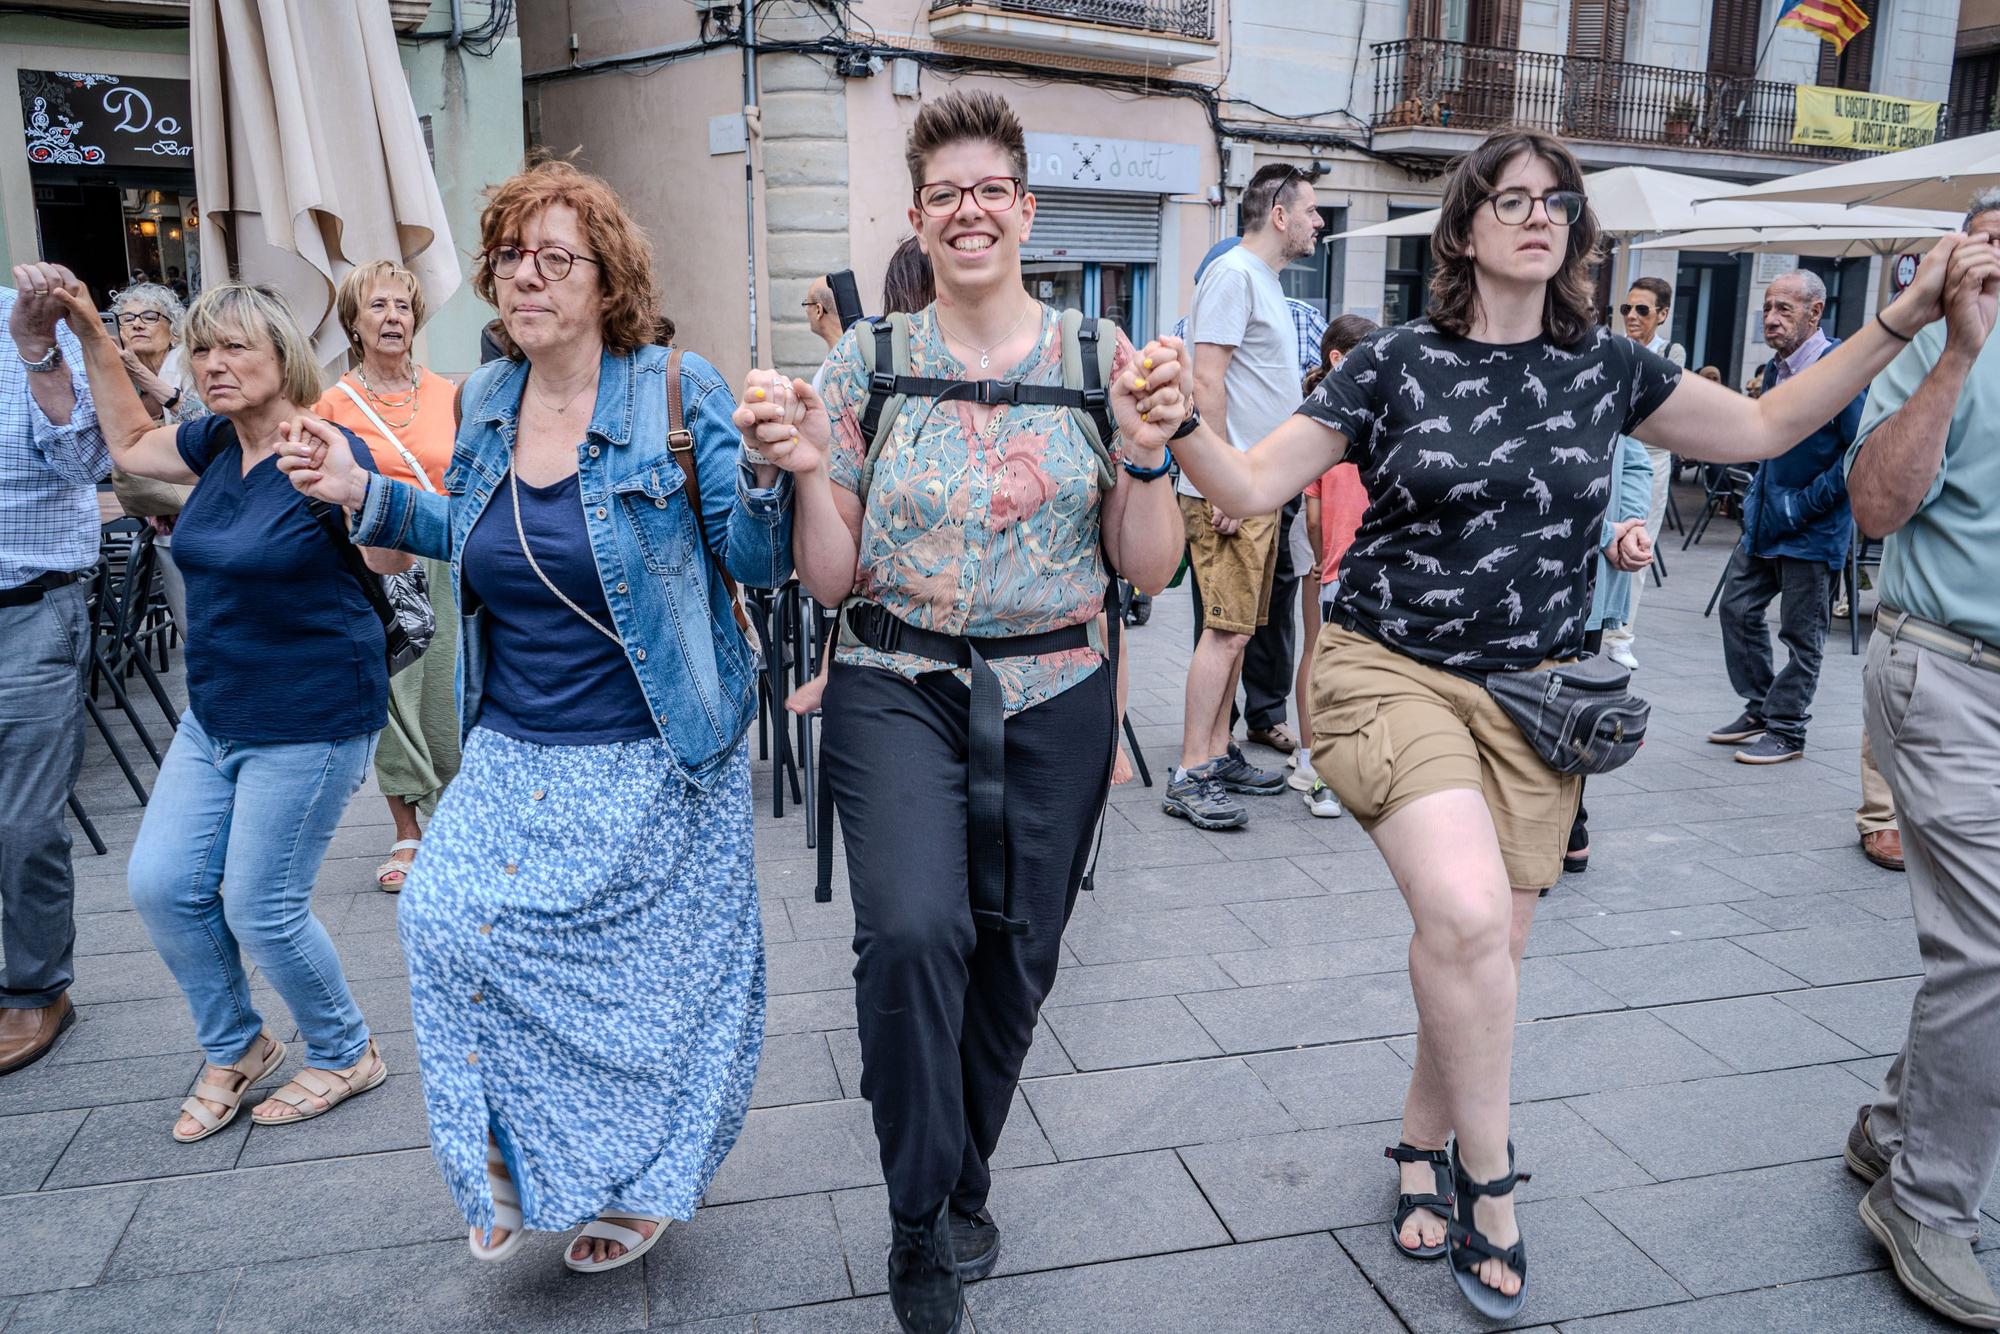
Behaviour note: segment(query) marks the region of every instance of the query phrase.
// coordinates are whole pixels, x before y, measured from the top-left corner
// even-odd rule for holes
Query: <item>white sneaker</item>
[[[1302,793],[1310,792],[1318,780],[1312,765],[1310,751],[1301,747],[1291,758],[1291,766],[1287,776],[1287,784],[1291,788]]]
[[[1334,793],[1323,781],[1315,779],[1312,788],[1304,793],[1304,802],[1313,816],[1320,818],[1338,818],[1343,814],[1343,810]]]
[[[1639,664],[1628,645],[1620,642],[1609,650],[1608,655],[1612,660],[1630,670],[1635,670],[1639,669]]]

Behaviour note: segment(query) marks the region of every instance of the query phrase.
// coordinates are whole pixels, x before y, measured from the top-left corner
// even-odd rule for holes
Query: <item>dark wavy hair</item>
[[[1305,378],[1302,388],[1304,394],[1310,396],[1329,371],[1328,359],[1335,350],[1345,356],[1367,335],[1376,331],[1382,326],[1367,317],[1351,313],[1339,316],[1330,321],[1320,341],[1320,361]]]
[[[930,305],[935,299],[934,277],[930,263],[915,235],[904,239],[892,254],[885,275],[882,302],[882,313],[913,313]]]
[[[1458,161],[1447,178],[1439,221],[1431,239],[1433,266],[1426,317],[1441,331],[1456,337],[1468,336],[1479,302],[1473,259],[1469,252],[1475,214],[1494,195],[1498,178],[1510,162],[1526,153],[1549,164],[1556,178],[1556,188],[1584,193],[1583,173],[1573,153],[1556,138],[1535,130],[1515,129],[1496,132]],[[1601,235],[1597,219],[1587,203],[1583,215],[1568,228],[1568,242],[1562,266],[1545,287],[1543,332],[1559,346],[1575,345],[1595,325],[1594,290],[1590,270]]]

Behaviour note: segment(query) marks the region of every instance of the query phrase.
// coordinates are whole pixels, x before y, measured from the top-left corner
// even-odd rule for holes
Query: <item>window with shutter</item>
[[[1711,18],[1708,68],[1710,73],[1730,77],[1748,78],[1754,75],[1757,60],[1762,5],[1759,0],[1714,0]]]
[[[1615,137],[1619,115],[1620,64],[1624,57],[1630,0],[1572,0],[1566,79],[1569,85],[1564,131],[1583,137]]]
[[[1881,0],[1856,0],[1857,5],[1870,17],[1870,23],[1854,38],[1848,42],[1843,52],[1836,57],[1832,43],[1822,43],[1819,58],[1817,81],[1820,86],[1836,87],[1857,91],[1869,91],[1872,87],[1872,74],[1875,39],[1882,7]]]
[[[1948,101],[1948,136],[1954,138],[1987,132],[1995,121],[1994,104],[1996,93],[2000,93],[2000,51],[1989,51],[1971,55],[1961,55],[1955,63]]]

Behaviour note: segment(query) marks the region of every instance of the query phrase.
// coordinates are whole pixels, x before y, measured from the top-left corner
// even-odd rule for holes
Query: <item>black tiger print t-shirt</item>
[[[1671,394],[1682,372],[1672,362],[1601,326],[1567,350],[1545,338],[1501,346],[1450,337],[1423,320],[1373,334],[1354,348],[1297,411],[1346,434],[1371,502],[1341,567],[1334,609],[1356,628],[1400,652],[1443,666],[1479,671],[1522,667],[1581,652],[1618,434],[1632,432]]]

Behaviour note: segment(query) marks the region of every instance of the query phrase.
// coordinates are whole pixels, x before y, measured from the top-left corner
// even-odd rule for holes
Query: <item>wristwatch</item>
[[[1191,407],[1187,416],[1173,434],[1169,438],[1169,442],[1178,441],[1190,435],[1201,423],[1201,418],[1199,412]]]
[[[177,387],[172,394],[164,401],[163,408],[168,412],[174,411],[183,397],[183,391]]]
[[[60,344],[52,341],[49,349],[39,360],[32,360],[20,355],[17,344],[16,351],[17,358],[25,369],[30,372],[50,372],[62,365],[63,359]]]

